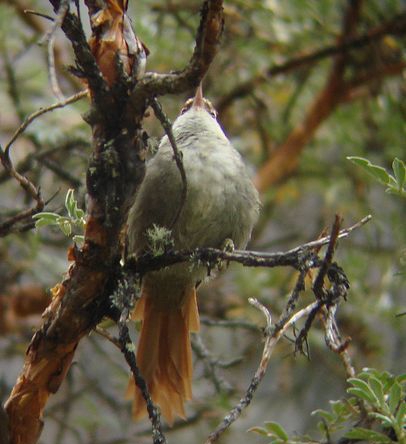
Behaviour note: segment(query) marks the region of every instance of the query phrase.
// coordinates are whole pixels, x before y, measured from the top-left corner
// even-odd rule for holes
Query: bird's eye
[[[192,106],[193,102],[193,99],[188,99],[185,103],[183,107],[180,112],[180,115],[182,115],[188,111]]]
[[[208,111],[211,116],[215,119],[217,118],[217,112],[213,109],[212,109]]]

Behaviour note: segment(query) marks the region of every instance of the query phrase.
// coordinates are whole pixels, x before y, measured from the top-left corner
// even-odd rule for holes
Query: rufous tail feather
[[[154,298],[150,297],[147,289],[143,286],[141,298],[136,305],[133,315],[133,319],[142,319],[142,325],[137,352],[137,364],[146,383],[153,401],[160,406],[161,412],[169,424],[173,423],[175,415],[185,418],[184,401],[192,398],[192,355],[189,332],[199,330],[199,318],[196,300],[196,292],[194,287],[187,289],[181,307],[172,307],[168,310],[158,309],[154,303]],[[128,398],[134,396],[133,416],[136,420],[142,418],[146,413],[146,404],[141,392],[135,384],[131,377],[127,391]]]

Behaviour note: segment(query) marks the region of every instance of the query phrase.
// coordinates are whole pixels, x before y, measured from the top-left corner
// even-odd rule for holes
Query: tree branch
[[[364,48],[388,35],[400,36],[406,34],[406,12],[396,16],[384,23],[370,30],[361,36],[350,39],[340,44],[329,45],[304,55],[294,57],[281,64],[272,65],[266,70],[257,74],[252,78],[236,86],[226,94],[222,96],[215,106],[219,114],[220,118],[235,101],[243,98],[251,94],[257,87],[275,77],[282,74],[286,74],[296,70],[306,68],[327,58],[350,51]]]
[[[329,237],[329,244],[324,259],[319,265],[319,272],[313,287],[313,291],[316,301],[312,303],[288,317],[286,314],[293,311],[293,307],[297,301],[299,292],[304,291],[304,277],[305,267],[300,274],[296,285],[289,299],[285,310],[281,315],[278,322],[274,328],[272,328],[271,316],[267,308],[256,300],[250,297],[249,302],[261,311],[264,315],[266,319],[265,336],[265,343],[260,363],[247,389],[244,397],[242,397],[234,408],[230,410],[221,423],[209,436],[204,444],[212,444],[217,441],[221,434],[234,422],[238,419],[242,412],[251,402],[256,391],[266,372],[271,356],[276,344],[289,327],[295,324],[302,317],[307,316],[305,326],[301,333],[300,338],[303,341],[306,337],[315,316],[325,307],[328,309],[337,303],[340,298],[345,298],[348,287],[348,283],[344,277],[346,285],[342,286],[343,278],[341,274],[330,274],[329,278],[332,284],[332,289],[327,291],[324,287],[324,278],[331,267],[334,251],[339,233],[340,218],[337,216]],[[332,325],[332,319],[328,325]]]
[[[190,63],[183,73],[177,75],[167,74],[164,82],[150,82],[138,79],[139,71],[129,73],[122,57],[134,58],[129,45],[121,46],[122,39],[116,39],[120,45],[116,48],[109,48],[110,53],[120,52],[119,60],[114,58],[116,77],[103,78],[106,71],[102,65],[100,45],[105,43],[99,34],[97,23],[92,21],[93,53],[86,40],[79,17],[68,10],[64,16],[61,28],[71,42],[75,54],[78,71],[87,81],[92,101],[92,108],[86,119],[93,129],[93,153],[87,175],[88,211],[84,245],[81,250],[73,249],[71,255],[74,259],[63,282],[52,288],[53,299],[45,313],[43,325],[35,334],[27,351],[23,369],[6,404],[6,408],[10,421],[11,443],[35,444],[42,430],[42,413],[49,396],[57,391],[67,373],[78,343],[110,309],[110,296],[117,282],[121,251],[120,234],[136,191],[144,176],[144,134],[141,125],[146,107],[153,97],[171,91],[184,92],[192,85],[197,85],[207,70],[216,52],[222,25],[222,1],[213,1],[204,2],[201,24],[196,40],[196,48]],[[113,8],[117,22],[105,21],[108,26],[126,21],[124,8],[120,18],[115,8],[118,3],[106,0],[102,14]],[[121,85],[128,80],[130,84],[136,83],[135,96]],[[61,1],[50,0],[55,11],[59,11]],[[101,10],[96,3],[88,0],[87,6]],[[117,26],[111,32],[122,33],[122,26]],[[135,66],[141,66],[142,60],[133,60]],[[143,52],[136,54],[142,59]]]
[[[224,25],[223,16],[223,1],[219,0],[205,0],[202,7],[200,24],[197,32],[194,52],[187,66],[181,72],[166,74],[162,74],[147,72],[134,88],[132,100],[134,107],[138,107],[140,102],[142,103],[146,96],[158,96],[166,94],[177,94],[197,87],[206,73],[217,52]]]
[[[344,73],[348,56],[348,50],[337,54],[335,58],[325,85],[316,97],[310,107],[305,118],[291,132],[285,141],[274,151],[269,159],[259,170],[255,178],[255,182],[257,187],[260,191],[264,191],[270,186],[280,181],[297,169],[300,155],[319,127],[332,113],[340,102],[344,89]],[[361,0],[347,2],[348,7],[344,14],[341,34],[337,40],[337,44],[341,45],[353,36],[359,17],[361,4]]]
[[[268,253],[244,250],[235,250],[231,252],[213,248],[197,248],[193,250],[181,250],[177,251],[171,250],[165,252],[161,255],[155,256],[149,253],[144,254],[138,258],[129,258],[126,263],[124,271],[131,273],[135,272],[140,275],[172,265],[182,262],[189,262],[202,264],[206,264],[209,269],[212,268],[221,261],[230,262],[236,262],[249,267],[267,267],[290,266],[298,270],[307,270],[320,266],[320,262],[317,255],[313,251],[331,242],[331,235],[316,240],[301,245],[285,252]],[[351,227],[339,231],[336,239],[346,238],[351,232],[367,223],[371,220],[372,216],[368,215]]]

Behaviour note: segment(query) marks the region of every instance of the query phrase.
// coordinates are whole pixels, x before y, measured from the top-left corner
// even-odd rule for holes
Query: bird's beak
[[[201,83],[200,83],[196,91],[195,97],[194,97],[192,106],[196,108],[203,108],[204,106],[203,95],[202,91],[202,87]]]

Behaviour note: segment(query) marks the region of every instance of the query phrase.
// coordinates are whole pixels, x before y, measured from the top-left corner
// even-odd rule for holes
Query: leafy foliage
[[[85,212],[78,207],[78,203],[74,196],[74,189],[69,189],[66,195],[65,202],[65,207],[67,211],[67,216],[62,216],[56,213],[50,212],[41,212],[34,215],[32,218],[36,220],[35,227],[38,229],[47,226],[57,226],[65,235],[69,237],[73,235],[73,240],[76,242],[83,242],[84,237],[83,234],[86,225]],[[82,234],[74,234],[77,231]]]
[[[395,442],[404,443],[406,438],[405,430],[406,426],[406,405],[405,401],[406,389],[406,373],[395,377],[386,371],[380,372],[374,369],[365,369],[353,378],[349,378],[347,382],[352,386],[346,390],[351,396],[342,400],[330,401],[331,411],[319,409],[312,412],[312,415],[317,415],[322,418],[318,425],[319,430],[324,434],[328,441],[331,436],[339,436],[350,439],[365,441],[369,443],[380,443],[389,444]],[[252,427],[249,431],[270,438],[269,444],[292,444],[321,442],[320,440],[304,436],[290,437],[284,428],[276,422],[265,422],[265,427]],[[363,428],[357,424],[365,424]]]
[[[392,164],[394,175],[389,174],[384,168],[373,164],[367,159],[360,157],[350,156],[346,158],[355,164],[361,167],[366,171],[380,183],[387,186],[386,192],[406,198],[406,167],[405,162],[397,158],[395,158]]]

